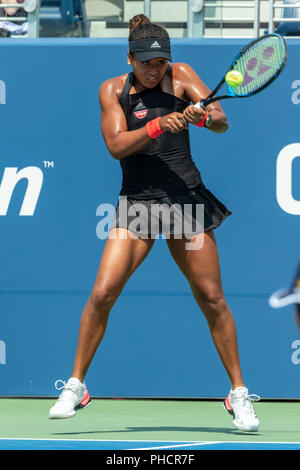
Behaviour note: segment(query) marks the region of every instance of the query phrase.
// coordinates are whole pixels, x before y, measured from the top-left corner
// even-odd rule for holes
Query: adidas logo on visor
[[[161,48],[161,46],[156,40],[151,46],[151,48]]]

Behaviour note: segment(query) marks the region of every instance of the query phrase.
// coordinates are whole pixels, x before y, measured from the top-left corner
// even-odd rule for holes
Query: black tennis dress
[[[222,223],[231,213],[203,184],[200,173],[191,157],[189,131],[187,129],[177,134],[166,132],[159,136],[138,152],[120,160],[123,177],[119,199],[111,227],[121,227],[129,229],[142,238],[155,237],[159,234],[163,233],[167,235],[182,234],[188,235],[214,229]],[[175,112],[182,113],[189,103],[173,95],[164,92],[159,83],[154,89],[148,89],[136,94],[130,94],[134,77],[133,73],[129,73],[120,97],[120,103],[125,114],[129,131],[139,129],[155,118]]]

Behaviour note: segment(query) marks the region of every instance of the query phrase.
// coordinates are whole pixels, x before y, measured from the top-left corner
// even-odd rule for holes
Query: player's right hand
[[[199,108],[195,107],[197,106],[191,105],[184,109],[184,115],[187,121],[192,124],[196,124],[203,120],[206,115],[206,110],[202,108]]]
[[[182,131],[187,128],[187,121],[183,114],[178,112],[174,112],[169,114],[162,117],[161,118],[159,122],[160,127],[162,131],[167,132],[175,133],[176,134]]]

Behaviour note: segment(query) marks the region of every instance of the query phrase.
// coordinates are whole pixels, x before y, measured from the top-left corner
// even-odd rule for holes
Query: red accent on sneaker
[[[87,390],[83,399],[80,404],[80,405],[85,406],[86,406],[86,405],[90,400],[90,396]]]
[[[225,405],[227,409],[228,410],[232,410],[229,399],[229,395],[228,395],[225,400]]]

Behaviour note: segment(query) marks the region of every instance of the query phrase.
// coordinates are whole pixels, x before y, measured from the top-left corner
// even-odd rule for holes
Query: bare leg
[[[217,248],[213,231],[202,234],[196,236],[199,237],[204,236],[204,247],[198,250],[186,250],[186,239],[172,239],[167,240],[168,246],[174,259],[189,282],[192,292],[197,303],[204,314],[207,320],[214,343],[221,359],[228,374],[233,389],[240,386],[244,386],[239,359],[236,330],[233,316],[225,299],[222,287],[220,269]]]
[[[110,311],[129,278],[146,257],[150,251],[155,240],[151,239],[144,240],[140,239],[132,239],[129,235],[127,229],[114,229],[116,234],[122,234],[115,239],[108,238],[104,249],[97,276],[90,296],[83,311],[80,323],[78,342],[72,376],[77,378],[83,382],[89,366],[98,347],[104,335],[106,328]],[[127,231],[126,239],[120,238],[125,236]]]

